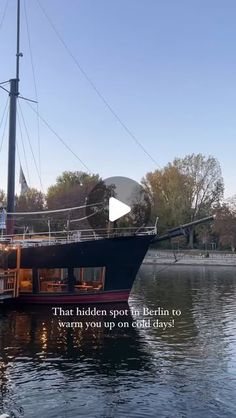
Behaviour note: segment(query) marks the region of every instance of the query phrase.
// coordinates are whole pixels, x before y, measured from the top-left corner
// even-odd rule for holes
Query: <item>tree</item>
[[[234,195],[230,197],[225,200],[225,203],[230,210],[234,212],[236,212],[236,195]]]
[[[41,192],[34,188],[29,188],[24,195],[16,196],[16,201],[15,208],[16,212],[27,212],[40,211],[44,210],[45,206],[45,198],[42,192]]]
[[[86,204],[86,200],[91,190],[93,189],[100,179],[98,175],[91,175],[83,172],[75,171],[65,171],[56,179],[56,184],[49,187],[46,197],[47,207],[49,209],[53,209],[70,208]],[[57,215],[53,215],[52,226],[56,228],[64,228],[66,225],[69,217],[73,217],[77,220],[86,216],[85,210],[77,210],[71,214],[68,212],[64,213],[60,213]],[[85,222],[73,223],[73,227],[88,227],[87,223]]]
[[[189,179],[186,175],[182,174],[178,168],[169,163],[164,169],[149,173],[146,176],[142,181],[143,184],[149,192],[152,204],[152,222],[154,223],[157,217],[159,217],[158,226],[159,224],[159,231],[162,232],[167,229],[186,222],[189,220],[189,212],[191,208],[190,199]]]
[[[218,205],[223,197],[224,187],[220,164],[216,158],[212,156],[207,157],[200,154],[191,154],[182,159],[174,159],[173,165],[178,168],[180,172],[188,177],[191,189],[191,193],[190,197],[191,201],[191,219],[192,221],[200,217],[208,215],[214,207]]]
[[[99,180],[99,175],[90,175],[86,173],[77,171],[72,172],[70,171],[64,171],[56,180],[56,184],[49,187],[46,198],[48,210],[49,209],[67,208],[80,205],[85,203],[85,200],[89,193]]]
[[[224,186],[219,162],[212,156],[206,157],[201,154],[191,154],[181,159],[177,158],[166,166],[163,170],[157,170],[153,173],[148,173],[143,181],[143,183],[149,191],[153,202],[153,215],[160,218],[159,224],[161,230],[183,223],[193,221],[201,217],[208,216],[212,211],[220,202],[223,196]],[[194,231],[192,227],[189,231],[189,244],[191,248],[193,247]]]
[[[224,186],[220,165],[218,161],[215,157],[211,156],[206,157],[201,154],[191,154],[182,159],[174,159],[173,165],[179,169],[181,173],[186,175],[189,179],[191,191],[190,200],[191,198],[191,221],[201,217],[207,216],[211,213],[213,209],[219,205],[222,198],[223,198]],[[194,230],[192,227],[189,231],[189,246],[193,249]]]
[[[43,211],[45,208],[45,197],[43,193],[34,188],[29,188],[24,195],[16,196],[15,203],[15,212],[34,212]],[[30,217],[27,215],[22,215],[22,217],[16,216],[15,223],[15,227],[21,232],[28,227],[29,230],[34,229],[32,230],[38,231],[47,230],[45,219],[40,215],[30,215]]]
[[[213,233],[218,234],[219,243],[224,247],[230,247],[233,252],[236,248],[236,208],[233,208],[226,204],[224,204],[216,211],[216,220],[213,227]]]

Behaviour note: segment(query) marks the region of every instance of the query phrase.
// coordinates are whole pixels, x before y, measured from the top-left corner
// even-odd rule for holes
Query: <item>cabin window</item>
[[[32,292],[32,269],[22,269],[20,270],[19,287],[19,291],[22,292]]]
[[[104,290],[105,280],[105,267],[84,267],[82,268],[77,268],[71,269],[72,279],[72,287],[75,293],[94,292],[98,292]],[[52,293],[59,292],[64,293],[70,291],[70,280],[68,284],[68,276],[69,272],[67,268],[57,269],[38,269],[36,280],[38,281],[37,288],[39,292],[43,293],[47,292]],[[32,269],[22,269],[20,273],[20,292],[33,292],[33,284]]]
[[[60,291],[64,292],[67,291],[67,269],[61,269],[58,268],[54,269],[39,269],[38,271],[39,283],[39,291],[42,292],[56,292]]]
[[[84,267],[82,268],[75,268],[74,271],[74,275],[76,279],[76,281],[75,288],[77,292],[90,291],[99,291],[104,290],[105,278],[105,267]]]

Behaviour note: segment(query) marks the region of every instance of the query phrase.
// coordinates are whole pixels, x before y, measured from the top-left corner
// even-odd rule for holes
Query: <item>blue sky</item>
[[[39,101],[39,112],[78,155],[92,171],[106,177],[121,175],[140,180],[145,173],[162,167],[177,156],[182,157],[187,154],[200,152],[206,155],[214,155],[220,162],[225,183],[225,193],[227,197],[236,193],[235,181],[236,131],[236,4],[234,0],[165,0],[73,0],[67,1],[39,0],[67,45],[96,86],[122,120],[158,163],[158,168],[127,134],[88,83],[59,41],[39,7],[36,0],[27,0],[26,4]],[[44,125],[40,123],[42,182],[45,190],[63,170],[83,170],[81,165],[50,132]],[[0,32],[0,82],[14,77],[15,31],[14,25],[16,0],[8,0],[8,8]],[[30,98],[35,97],[24,11],[22,0],[22,34],[21,49],[25,56],[21,60],[21,94]],[[26,135],[23,131],[27,160],[26,164],[22,146],[18,137],[20,158],[27,178],[31,186],[40,187],[39,181]],[[29,132],[36,159],[38,164],[37,137],[37,119],[25,102],[20,103]],[[0,155],[0,188],[6,188],[6,137],[4,149]],[[0,103],[1,115],[7,96],[0,91]],[[0,22],[6,1],[0,0]],[[28,163],[30,174],[29,180],[27,171]]]

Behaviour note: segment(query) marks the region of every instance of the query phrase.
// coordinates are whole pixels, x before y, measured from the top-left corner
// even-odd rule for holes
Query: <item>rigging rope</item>
[[[23,121],[24,129],[25,127],[26,134],[29,144],[33,159],[36,170],[39,178],[41,189],[43,189],[42,184],[40,173],[37,165],[36,160],[32,146],[30,139],[29,133],[27,128],[23,113],[21,107],[20,103],[19,101],[19,106],[21,117]]]
[[[127,126],[105,97],[97,87],[94,82],[81,65],[66,43],[53,23],[51,19],[42,5],[40,0],[36,0],[40,8],[50,25],[54,32],[65,49],[74,62],[76,66],[80,72],[85,78],[97,95],[99,97],[106,107],[126,132],[135,142],[150,159],[156,166],[160,168],[160,166],[156,160],[152,156],[134,134]]]
[[[2,86],[1,84],[0,87],[0,88],[9,94],[10,94],[10,91]],[[6,83],[1,83],[4,84]]]
[[[37,113],[39,112],[38,97],[35,68],[34,63],[32,50],[31,43],[30,33],[27,13],[26,4],[25,0],[24,1],[24,10],[26,25],[27,33],[29,48],[31,64],[34,85],[35,95],[36,101]],[[40,133],[39,118],[37,114],[37,129],[38,149],[39,164],[39,168],[40,178],[42,173],[41,170],[41,152]]]
[[[6,0],[5,6],[2,14],[2,17],[0,21],[0,31],[2,28],[3,24],[6,14],[9,2],[9,0]]]
[[[81,159],[70,147],[59,135],[49,124],[33,107],[27,100],[26,104],[33,110],[33,112],[37,113],[39,117],[42,121],[48,128],[57,138],[75,157],[88,172],[90,174],[92,174],[92,172],[89,168]]]
[[[36,215],[43,214],[41,215],[52,213],[56,213],[70,211],[81,209],[89,207],[94,207],[102,205],[104,205],[104,202],[97,202],[99,203],[95,203],[88,205],[87,204],[80,206],[68,208],[51,210],[40,211],[30,212],[8,212],[8,215],[20,216],[25,215]]]
[[[69,220],[70,223],[78,222],[89,218],[96,215],[101,212],[104,208],[102,208],[93,213],[84,217],[76,219]]]
[[[0,130],[2,126],[2,125],[5,115],[6,110],[8,105],[9,98],[7,98],[6,104],[4,109],[2,117],[0,123]]]
[[[2,125],[3,120],[5,113],[6,115],[6,117],[4,125],[2,138],[0,148],[0,152],[1,154],[3,143],[4,141],[6,128],[8,120],[9,109],[8,105],[9,99],[8,97],[7,101],[4,111],[3,117],[2,118],[0,126],[1,125]],[[7,112],[6,110],[7,108]]]
[[[19,149],[17,141],[16,142],[16,146],[17,154],[20,166],[22,167],[21,159],[20,156]]]
[[[19,127],[21,142],[23,150],[24,157],[27,173],[28,181],[29,186],[30,184],[30,179],[29,172],[28,163],[26,155],[25,147],[24,145],[22,129],[19,116],[18,109],[17,112],[17,118]]]
[[[158,274],[169,269],[172,266],[176,264],[180,261],[181,261],[182,258],[184,258],[185,254],[184,254],[178,258],[175,255],[174,258],[175,258],[174,261],[171,262],[166,265],[155,272],[157,274]],[[156,265],[155,262],[154,265]]]

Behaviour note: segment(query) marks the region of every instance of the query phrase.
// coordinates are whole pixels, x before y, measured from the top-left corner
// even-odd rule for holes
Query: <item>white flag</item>
[[[20,167],[20,171],[19,182],[21,186],[21,193],[19,194],[23,195],[27,192],[29,188],[26,180],[25,177],[21,164]]]

